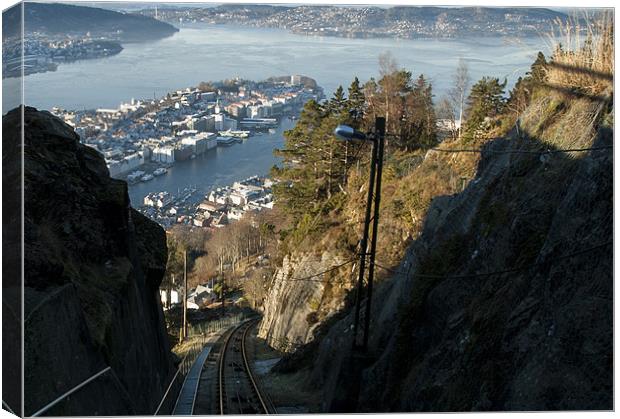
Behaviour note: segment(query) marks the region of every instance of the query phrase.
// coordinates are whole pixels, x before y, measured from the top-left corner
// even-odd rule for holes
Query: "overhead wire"
[[[356,261],[358,259],[356,258],[350,259],[342,263],[333,266],[325,270],[305,277],[294,278],[290,278],[280,279],[283,281],[298,281],[319,282],[323,282],[323,279],[314,279],[320,276],[334,271],[340,268]]]
[[[544,264],[550,261],[543,262],[538,262],[533,264],[515,267],[495,271],[471,274],[457,275],[447,275],[425,274],[415,273],[412,277],[435,279],[462,279],[480,277],[499,275],[530,269]],[[297,281],[320,282],[324,282],[324,279],[316,278],[322,275],[332,272],[358,260],[356,259],[350,259],[340,264],[331,267],[325,270],[305,277],[280,279],[283,281]],[[596,250],[607,246],[614,243],[610,241],[605,243],[555,258],[553,260],[561,260]],[[387,267],[375,261],[374,265],[381,269],[391,273],[408,275],[410,272]]]
[[[614,147],[610,145],[611,146],[603,146],[583,148],[564,149],[544,150],[513,150],[499,151],[476,149],[452,149],[430,148],[429,150],[448,153],[479,153],[502,154],[549,154],[571,152],[582,152],[606,149],[610,149]]]
[[[579,251],[557,257],[550,260],[546,260],[543,262],[537,262],[533,264],[516,267],[500,270],[488,272],[472,274],[456,275],[415,274],[411,275],[413,277],[436,279],[463,279],[499,275],[526,270],[554,261],[562,260],[603,248],[613,243],[613,241],[609,241],[604,243]],[[379,267],[379,268],[392,273],[409,275],[409,272],[404,271],[387,267],[375,262],[375,266]]]

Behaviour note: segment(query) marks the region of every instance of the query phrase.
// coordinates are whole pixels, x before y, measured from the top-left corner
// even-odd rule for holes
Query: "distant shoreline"
[[[134,12],[177,26],[184,26],[187,22],[214,25],[229,24],[245,27],[285,30],[289,33],[310,36],[362,39],[380,38],[409,40],[430,39],[456,39],[466,37],[493,37],[497,36],[520,37],[537,36],[544,32],[559,19],[563,21],[569,18],[566,14],[546,8],[530,7],[464,7],[446,8],[426,6],[397,6],[382,8],[370,5],[357,7],[298,5],[289,7],[278,5],[242,5],[227,4],[208,8],[189,8],[161,9],[147,8]]]

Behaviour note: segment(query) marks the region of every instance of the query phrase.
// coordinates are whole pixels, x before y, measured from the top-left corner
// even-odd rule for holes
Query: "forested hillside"
[[[67,33],[83,35],[89,33],[93,36],[113,36],[122,41],[133,41],[159,39],[173,34],[179,30],[167,23],[156,20],[152,18],[136,14],[124,13],[98,8],[56,3],[44,3],[26,2],[24,6],[24,30],[26,35],[38,32],[50,35],[67,34]],[[21,36],[21,10],[17,6],[6,11],[3,17],[3,38]]]

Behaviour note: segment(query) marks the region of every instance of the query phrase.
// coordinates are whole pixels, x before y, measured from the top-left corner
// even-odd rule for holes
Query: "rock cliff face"
[[[153,413],[175,370],[165,331],[165,326],[158,296],[158,288],[165,270],[167,254],[165,231],[131,208],[125,182],[110,178],[103,157],[93,149],[79,143],[79,138],[71,128],[49,113],[26,107],[24,111],[24,245],[25,281],[24,285],[25,335],[25,414],[31,414],[62,394],[106,367],[112,369],[46,413],[55,415],[134,414],[148,415]],[[20,112],[16,108],[3,117],[4,140],[18,144],[21,127]],[[4,165],[20,165],[19,146],[3,156]],[[10,182],[15,197],[20,197],[19,171],[11,171],[16,178]]]
[[[344,262],[341,258],[335,257],[327,251],[318,257],[313,254],[306,253],[285,258],[282,266],[277,273],[272,287],[264,304],[264,315],[259,328],[258,337],[265,338],[270,346],[285,351],[292,351],[301,345],[309,343],[313,338],[313,333],[319,324],[319,312],[331,313],[338,310],[340,302],[325,296],[330,293],[331,289],[327,289],[322,277],[311,277],[315,273],[325,271]]]
[[[345,312],[312,346],[306,385],[323,393],[323,411],[427,411],[613,409],[613,176],[612,129],[593,124],[605,105],[583,101],[564,103],[561,111],[544,120],[535,106],[524,114],[521,129],[485,145],[476,176],[460,194],[435,198],[429,208],[421,236],[413,242],[400,266],[395,267],[393,276],[378,286],[373,301],[369,350],[365,357],[350,357],[352,314]],[[577,153],[555,152],[559,149],[593,147],[598,149]],[[579,138],[575,138],[575,120],[588,117],[591,123],[579,123]],[[299,304],[293,300],[267,300],[276,305]],[[518,150],[551,150],[551,154],[522,153]],[[288,307],[280,307],[282,314],[292,310]],[[556,139],[543,132],[559,134]],[[284,316],[279,323],[291,321]]]

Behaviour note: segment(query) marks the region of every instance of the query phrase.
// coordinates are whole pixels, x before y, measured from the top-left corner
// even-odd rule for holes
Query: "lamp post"
[[[187,281],[187,250],[184,250],[184,266],[183,270],[184,274],[184,289],[183,312],[183,319],[182,334],[183,340],[187,339],[188,332],[187,315],[187,300],[188,296]]]
[[[374,275],[376,249],[380,202],[381,183],[385,136],[385,118],[377,117],[375,121],[375,128],[373,133],[365,134],[345,125],[339,125],[334,132],[336,136],[346,141],[355,140],[372,142],[371,162],[365,219],[361,245],[359,273],[358,277],[354,326],[353,349],[367,350],[369,333],[371,305]],[[362,344],[358,346],[358,331],[359,327],[364,277],[367,257],[369,257],[369,268]],[[373,225],[370,240],[370,248],[368,253],[368,243],[371,220]]]

